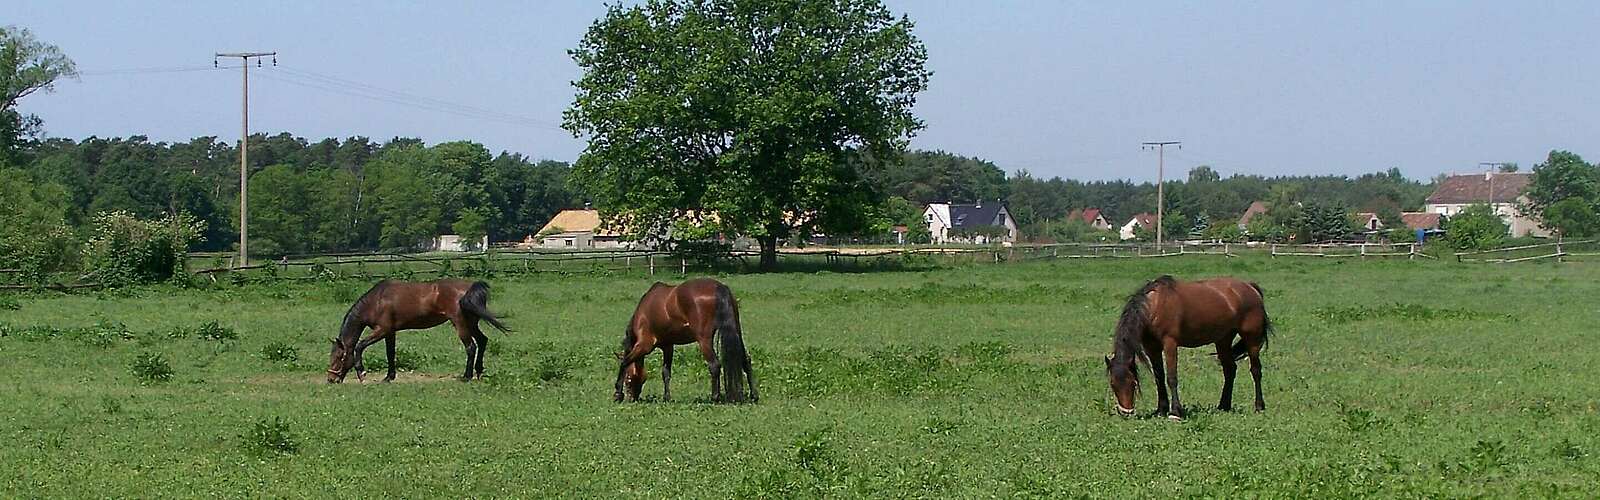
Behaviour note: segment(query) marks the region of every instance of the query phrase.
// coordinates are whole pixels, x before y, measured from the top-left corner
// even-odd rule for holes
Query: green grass
[[[1168,495],[1225,497],[1478,496],[1594,497],[1600,494],[1600,350],[1593,325],[1600,324],[1600,269],[1592,264],[1491,266],[1433,262],[1189,257],[1147,260],[1070,261],[856,274],[819,272],[724,276],[738,297],[763,397],[759,405],[707,405],[704,365],[691,350],[679,350],[675,402],[659,403],[659,355],[652,356],[646,403],[612,404],[613,353],[633,306],[653,279],[642,275],[548,274],[495,278],[491,304],[518,332],[491,335],[486,381],[462,384],[445,378],[461,372],[461,345],[446,328],[401,334],[398,383],[322,384],[328,344],[347,305],[369,285],[356,282],[226,285],[197,290],[162,288],[103,294],[11,296],[20,308],[1,311],[0,497],[331,496],[479,497],[496,496],[647,497],[1145,497]],[[1185,350],[1180,359],[1187,422],[1150,418],[1155,395],[1148,379],[1138,419],[1113,417],[1101,362],[1123,297],[1161,272],[1188,278],[1230,274],[1261,282],[1279,334],[1264,355],[1267,413],[1216,413],[1221,374],[1205,349]],[[133,366],[158,354],[173,370],[169,381],[148,383]],[[1248,409],[1252,385],[1242,369],[1234,406]],[[385,367],[380,346],[368,352],[369,374]]]

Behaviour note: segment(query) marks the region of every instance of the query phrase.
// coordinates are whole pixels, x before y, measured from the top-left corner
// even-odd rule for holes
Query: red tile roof
[[[1267,207],[1265,203],[1261,201],[1255,201],[1250,205],[1240,218],[1239,223],[1241,227],[1248,225],[1252,218],[1267,211]]]
[[[1532,173],[1495,173],[1483,174],[1454,175],[1446,177],[1425,201],[1430,204],[1449,204],[1490,203],[1490,186],[1493,186],[1493,202],[1498,203],[1512,203],[1519,197],[1531,181]]]
[[[1414,212],[1406,212],[1401,215],[1402,220],[1407,227],[1411,229],[1436,229],[1440,227],[1441,215],[1436,213]]]

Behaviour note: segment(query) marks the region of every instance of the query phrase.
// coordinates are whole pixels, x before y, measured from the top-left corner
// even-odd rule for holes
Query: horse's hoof
[[[1168,418],[1170,421],[1181,422],[1185,419],[1181,416],[1177,415],[1168,415]]]

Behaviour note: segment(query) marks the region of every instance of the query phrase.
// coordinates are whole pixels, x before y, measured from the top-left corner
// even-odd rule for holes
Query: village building
[[[960,242],[981,244],[994,243],[1013,243],[1017,241],[1018,232],[1017,225],[1004,205],[996,202],[986,203],[980,201],[971,204],[949,203],[933,203],[926,206],[924,212],[924,218],[929,227],[929,234],[934,243]]]
[[[1487,172],[1482,174],[1453,175],[1446,177],[1426,200],[1425,211],[1441,215],[1448,218],[1456,215],[1469,206],[1476,204],[1486,204],[1508,225],[1512,236],[1550,236],[1549,231],[1541,227],[1536,217],[1521,212],[1520,205],[1525,204],[1527,199],[1524,193],[1532,178],[1532,173]]]

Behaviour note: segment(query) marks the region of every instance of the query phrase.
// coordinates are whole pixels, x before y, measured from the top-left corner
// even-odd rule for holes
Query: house
[[[1250,204],[1239,220],[1238,225],[1239,229],[1246,230],[1248,225],[1254,218],[1267,212],[1267,205],[1261,201],[1255,201]]]
[[[1432,231],[1440,229],[1443,216],[1437,213],[1419,212],[1405,212],[1401,214],[1401,218],[1406,227],[1413,230],[1417,230]]]
[[[906,244],[909,226],[897,224],[892,227],[891,231],[895,238],[895,243],[898,245],[902,245]]]
[[[1003,243],[1015,243],[1018,233],[1016,223],[1002,203],[985,203],[981,201],[970,204],[946,203],[933,203],[925,206],[924,217],[929,227],[931,239],[934,243],[963,242],[983,244],[992,243],[994,238]]]
[[[1376,213],[1368,212],[1359,212],[1352,215],[1352,218],[1356,225],[1362,228],[1358,232],[1378,231],[1385,227],[1381,219]]]
[[[1477,204],[1487,204],[1510,228],[1511,234],[1515,236],[1531,235],[1538,236],[1549,236],[1550,232],[1539,226],[1539,220],[1529,214],[1522,214],[1518,207],[1527,201],[1524,193],[1532,178],[1532,173],[1487,172],[1482,174],[1453,175],[1446,177],[1426,200],[1425,211],[1448,217],[1454,216],[1470,205]]]
[[[1067,215],[1067,220],[1080,220],[1099,230],[1109,230],[1110,226],[1099,208],[1087,208],[1085,209],[1074,209]]]
[[[482,237],[481,241],[474,247],[470,241],[465,241],[458,235],[451,235],[441,235],[437,237],[431,242],[431,250],[443,252],[463,252],[484,249],[488,247],[488,236]]]
[[[541,228],[537,235],[531,235],[524,241],[525,245],[547,248],[573,249],[618,248],[625,246],[621,240],[621,234],[611,229],[601,228],[601,221],[597,211],[590,209],[568,209],[560,212]]]
[[[1145,228],[1148,230],[1154,230],[1156,223],[1156,215],[1148,213],[1141,213],[1136,215],[1132,218],[1120,228],[1120,236],[1122,240],[1130,240],[1135,238],[1135,229],[1141,227]]]

